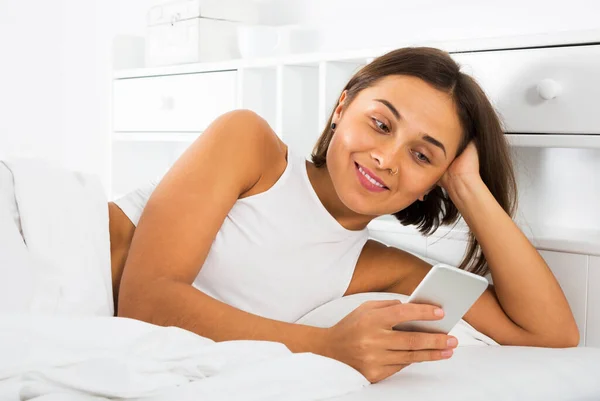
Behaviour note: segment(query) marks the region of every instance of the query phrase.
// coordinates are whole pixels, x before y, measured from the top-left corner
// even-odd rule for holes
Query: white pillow
[[[5,209],[8,213],[11,219],[14,221],[15,225],[22,236],[22,230],[19,212],[15,197],[14,184],[14,180],[13,175],[9,168],[4,164],[6,163],[0,161],[0,202],[2,202]]]
[[[33,276],[32,264],[23,238],[18,209],[16,202],[12,172],[8,169],[4,163],[0,161],[0,313],[27,312],[32,295],[32,286]]]
[[[397,299],[404,303],[408,300],[408,296],[401,294],[381,292],[368,292],[355,294],[336,299],[329,302],[314,309],[296,321],[295,323],[300,324],[319,327],[329,327],[333,326],[363,303],[370,300],[386,300]],[[449,334],[455,336],[458,340],[459,346],[476,345],[500,345],[489,337],[476,330],[462,319],[453,329]]]
[[[364,293],[355,294],[331,301],[314,309],[299,319],[296,323],[320,327],[330,327],[334,325],[351,312],[363,303],[370,300],[384,300],[397,299],[404,303],[408,301],[409,296],[401,294],[380,292],[368,292]],[[404,251],[414,255],[432,265],[440,263],[436,260],[431,259],[417,253],[407,250]]]

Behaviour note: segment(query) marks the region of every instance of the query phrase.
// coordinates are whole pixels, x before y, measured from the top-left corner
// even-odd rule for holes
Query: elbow
[[[575,347],[579,346],[580,340],[580,333],[578,328],[576,324],[573,324],[570,330],[566,331],[562,340],[563,345],[562,348]]]
[[[556,333],[550,338],[546,338],[543,342],[543,346],[551,348],[565,348],[578,347],[580,340],[580,333],[577,326],[574,322],[572,325],[564,326],[562,330]]]
[[[577,326],[574,322],[573,324],[563,325],[556,331],[552,331],[546,330],[542,332],[534,332],[521,330],[519,334],[510,338],[500,339],[495,340],[501,345],[514,346],[545,347],[543,348],[565,348],[578,347],[580,340],[580,334]]]
[[[573,315],[571,315],[566,324],[560,325],[562,329],[557,333],[558,347],[562,348],[577,347],[580,342],[580,332]]]

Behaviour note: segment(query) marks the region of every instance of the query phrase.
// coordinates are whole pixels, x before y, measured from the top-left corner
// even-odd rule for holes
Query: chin
[[[360,215],[367,216],[375,218],[389,213],[387,213],[382,211],[381,208],[376,206],[363,195],[354,191],[351,193],[348,191],[343,194],[337,194],[340,195],[340,199],[345,206],[353,212]]]

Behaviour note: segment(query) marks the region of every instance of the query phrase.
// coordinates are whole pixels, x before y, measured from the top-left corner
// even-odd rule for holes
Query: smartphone
[[[441,320],[427,321],[410,321],[400,323],[393,327],[394,330],[427,332],[448,334],[486,289],[489,283],[485,278],[469,272],[444,264],[435,264],[409,297],[407,303],[426,304],[435,305],[444,310],[444,316]]]

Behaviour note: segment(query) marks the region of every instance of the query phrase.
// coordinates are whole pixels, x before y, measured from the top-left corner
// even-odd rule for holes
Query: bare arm
[[[346,294],[375,291],[388,292],[410,295],[432,267],[430,264],[415,256],[397,248],[385,245],[374,240],[370,240],[361,255],[355,274]],[[543,347],[562,347],[577,346],[578,338],[568,330],[572,318],[569,310],[565,322],[550,322],[555,326],[546,332],[536,331],[529,331],[515,323],[507,313],[500,302],[496,293],[497,287],[490,285],[464,316],[464,320],[502,345],[538,346]],[[561,319],[560,315],[554,318]]]
[[[576,345],[579,341],[578,329],[568,303],[557,281],[541,256],[508,215],[502,209],[481,179],[467,178],[463,180],[455,180],[450,192],[453,201],[480,243],[489,265],[494,284],[494,292],[481,302],[484,306],[498,302],[508,317],[519,327],[531,337],[551,346]],[[485,318],[486,307],[470,310],[464,319],[473,320],[478,326],[491,329]]]
[[[244,339],[277,341],[285,344],[294,352],[320,352],[320,340],[324,329],[267,319],[235,308],[217,300],[198,290],[191,285],[202,267],[211,245],[227,214],[240,195],[252,188],[262,178],[266,163],[275,160],[282,160],[281,155],[285,148],[263,120],[250,111],[235,111],[220,117],[196,140],[176,162],[158,185],[149,199],[135,231],[121,281],[118,315],[142,320],[159,325],[180,327],[217,341]]]

